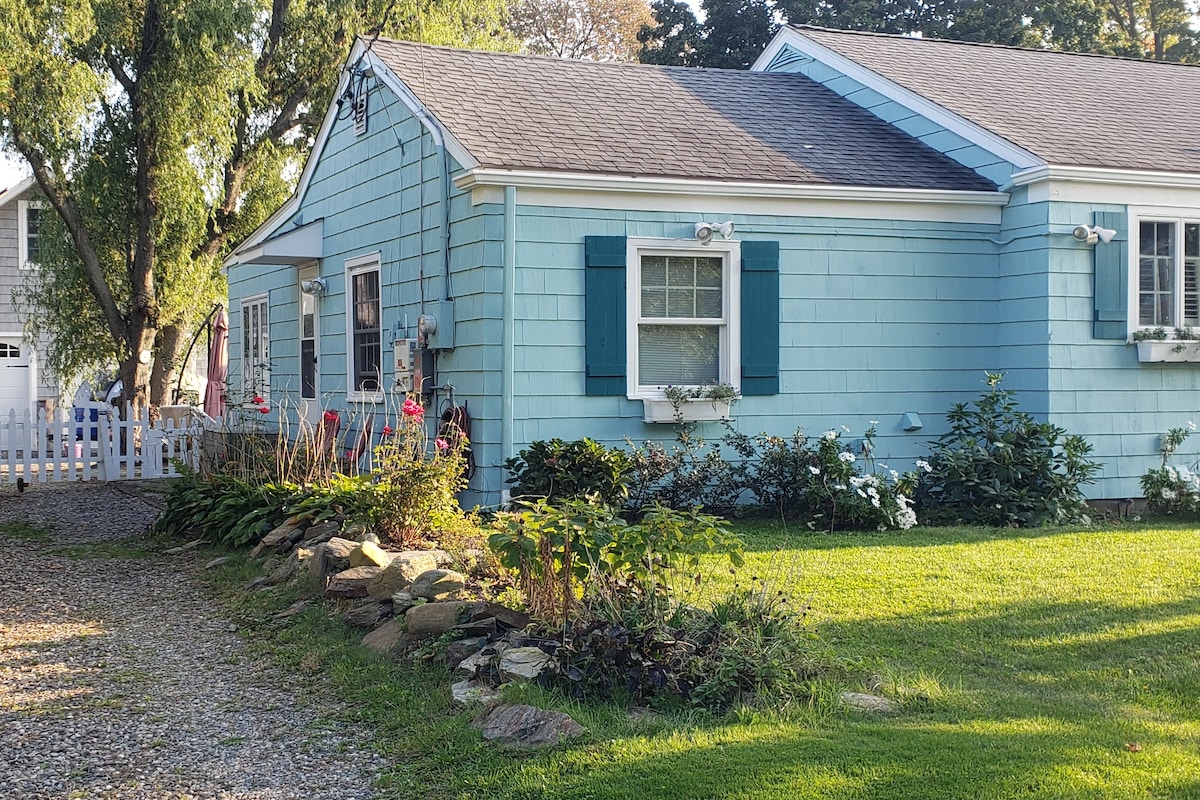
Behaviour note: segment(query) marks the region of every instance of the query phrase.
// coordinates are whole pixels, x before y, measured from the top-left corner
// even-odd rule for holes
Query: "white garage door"
[[[7,416],[9,409],[15,408],[20,416],[31,405],[29,361],[26,346],[19,338],[0,338],[0,414]]]

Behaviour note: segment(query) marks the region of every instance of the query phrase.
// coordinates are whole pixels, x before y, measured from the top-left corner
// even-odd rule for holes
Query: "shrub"
[[[620,504],[628,494],[626,481],[630,466],[629,458],[621,448],[608,448],[589,438],[568,442],[555,438],[548,441],[536,441],[504,464],[511,475],[505,482],[512,485],[511,493],[514,499],[545,498],[553,502],[595,495],[605,504]]]
[[[1171,428],[1162,438],[1160,450],[1162,462],[1159,468],[1149,470],[1142,476],[1140,484],[1149,512],[1166,515],[1181,514],[1195,515],[1200,514],[1200,475],[1184,467],[1177,468],[1168,465],[1168,461],[1195,429],[1195,425],[1189,422],[1187,428]]]
[[[585,500],[565,500],[553,505],[543,498],[526,505],[523,511],[498,514],[487,542],[504,566],[517,571],[531,613],[536,617],[560,625],[573,618],[583,596],[618,617],[624,604],[648,603],[651,610],[665,606],[667,588],[679,573],[694,574],[703,555],[724,554],[736,565],[742,561],[741,541],[721,520],[694,510],[685,512],[654,505],[637,524],[624,521],[615,509],[592,498]]]
[[[785,592],[771,589],[755,578],[750,588],[737,588],[717,601],[710,610],[688,605],[676,606],[670,618],[657,617],[645,609],[627,606],[625,619],[613,620],[602,616],[565,628],[556,638],[555,654],[559,668],[552,680],[576,699],[619,697],[637,705],[663,706],[681,703],[713,711],[722,712],[737,704],[766,699],[777,705],[811,694],[812,680],[831,666],[828,650],[806,623],[807,606],[793,603]]]
[[[827,431],[813,440],[799,429],[789,438],[761,434],[752,437],[730,431],[725,440],[744,457],[746,486],[762,507],[790,520],[807,520],[810,527],[830,530],[851,529],[907,529],[916,524],[916,518],[896,473],[885,475],[872,471],[864,473],[859,466],[870,458],[862,460],[841,441],[844,429]],[[875,431],[873,427],[864,432],[862,451],[871,453]]]
[[[1086,507],[1080,487],[1090,482],[1100,465],[1089,458],[1091,447],[1081,436],[1068,435],[1065,430],[1049,423],[1039,423],[1029,414],[1018,410],[1015,391],[997,388],[1004,375],[987,374],[988,388],[974,404],[956,403],[946,415],[951,429],[932,444],[930,457],[918,482],[917,505],[921,518],[937,523],[959,523],[1019,527],[1086,520]]]
[[[742,462],[734,463],[725,459],[720,442],[711,442],[694,435],[695,424],[677,425],[675,443],[669,446],[650,440],[638,446],[626,438],[630,461],[628,508],[637,511],[657,503],[678,510],[702,507],[715,513],[730,513],[745,494],[746,484]]]

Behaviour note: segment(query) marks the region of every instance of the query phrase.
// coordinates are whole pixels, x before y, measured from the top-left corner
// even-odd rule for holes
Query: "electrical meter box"
[[[417,350],[417,340],[413,338],[395,339],[393,343],[394,355],[394,372],[397,390],[404,392],[412,392],[415,386],[414,375],[414,370],[416,366]]]

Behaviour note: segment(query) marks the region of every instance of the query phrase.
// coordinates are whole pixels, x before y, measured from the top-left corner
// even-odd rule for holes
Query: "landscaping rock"
[[[415,606],[406,612],[405,617],[408,630],[412,637],[421,638],[442,634],[471,619],[485,610],[486,604],[472,601],[452,601],[439,603],[427,603]]]
[[[326,567],[327,571],[338,572],[350,568],[350,555],[358,545],[358,543],[335,536],[327,541],[324,553],[325,555]]]
[[[380,653],[389,654],[397,652],[406,646],[405,629],[403,624],[400,620],[392,619],[364,636],[362,642],[363,646]]]
[[[325,520],[325,521],[314,523],[305,530],[302,541],[305,545],[314,546],[319,543],[326,542],[333,538],[338,536],[341,531],[340,524],[331,520]]]
[[[458,665],[466,659],[482,650],[487,644],[487,636],[475,636],[454,641],[447,644],[446,655],[448,664],[452,668]]]
[[[285,582],[291,578],[299,570],[300,564],[300,558],[297,551],[293,551],[284,561],[271,572],[266,581],[271,585],[277,585]]]
[[[497,622],[495,617],[486,617],[481,619],[469,621],[456,626],[456,630],[460,631],[463,635],[473,637],[482,636],[486,637],[497,632]]]
[[[480,670],[489,666],[497,657],[497,653],[493,649],[489,649],[476,652],[460,660],[455,667],[456,671],[469,676],[474,677],[479,674]]]
[[[405,551],[393,554],[390,561],[374,584],[369,589],[371,596],[377,599],[386,599],[403,590],[408,590],[413,580],[425,572],[436,569],[436,561],[431,551]]]
[[[841,698],[843,704],[855,710],[878,714],[890,714],[898,712],[901,708],[899,704],[889,699],[875,695],[848,691],[842,693]]]
[[[542,673],[553,668],[554,660],[552,656],[537,647],[518,647],[506,649],[500,656],[499,665],[499,672],[503,681],[529,681],[537,679]]]
[[[395,593],[391,597],[391,601],[393,608],[393,613],[397,615],[402,615],[409,609],[418,604],[411,594],[404,591]],[[370,586],[367,590],[370,591]]]
[[[461,705],[484,704],[495,702],[499,700],[501,696],[498,690],[487,685],[464,679],[451,685],[452,698],[454,702]]]
[[[531,620],[529,615],[492,602],[486,602],[487,614],[495,618],[499,625],[511,629],[523,629],[530,624]]]
[[[204,544],[204,539],[196,539],[186,543],[186,544],[170,548],[164,551],[165,554],[172,555],[179,555],[190,551]]]
[[[375,543],[367,541],[357,545],[350,555],[350,566],[371,566],[386,567],[395,555],[384,550]]]
[[[526,705],[515,704],[497,706],[474,726],[482,728],[483,739],[511,746],[532,748],[555,745],[566,739],[577,737],[584,733],[585,729],[567,715],[560,712],[545,710]]]
[[[417,576],[407,590],[416,598],[424,598],[431,601],[438,601],[453,598],[465,587],[465,577],[459,573],[451,570],[431,569]]]
[[[307,564],[307,568],[310,579],[318,583],[323,585],[328,571],[328,567],[326,555],[327,543],[323,542],[316,544],[312,549],[312,555]]]
[[[383,604],[377,601],[372,601],[347,610],[341,616],[342,620],[352,626],[367,629],[374,629],[385,616],[383,610]]]
[[[307,609],[309,604],[307,600],[298,600],[287,608],[280,611],[271,616],[275,619],[286,619],[296,615]]]
[[[292,516],[264,536],[262,540],[250,551],[250,557],[255,558],[267,552],[287,553],[294,543],[299,541],[305,532],[304,524],[298,517]]]
[[[232,557],[227,556],[223,557],[218,557],[211,560],[204,565],[205,570],[213,569],[224,564],[229,563],[232,559]]]
[[[337,573],[330,578],[325,591],[325,596],[329,598],[354,598],[367,596],[367,584],[381,571],[379,567],[372,567],[364,566],[347,569]]]

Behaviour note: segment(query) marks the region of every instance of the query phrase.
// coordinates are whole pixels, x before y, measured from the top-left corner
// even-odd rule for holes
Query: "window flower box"
[[[729,419],[732,404],[731,400],[699,398],[677,403],[665,398],[643,399],[643,418],[645,423],[667,423],[713,421]]]
[[[1200,341],[1192,340],[1142,340],[1136,342],[1139,362],[1147,363],[1162,362],[1170,363],[1193,362],[1200,362]]]

